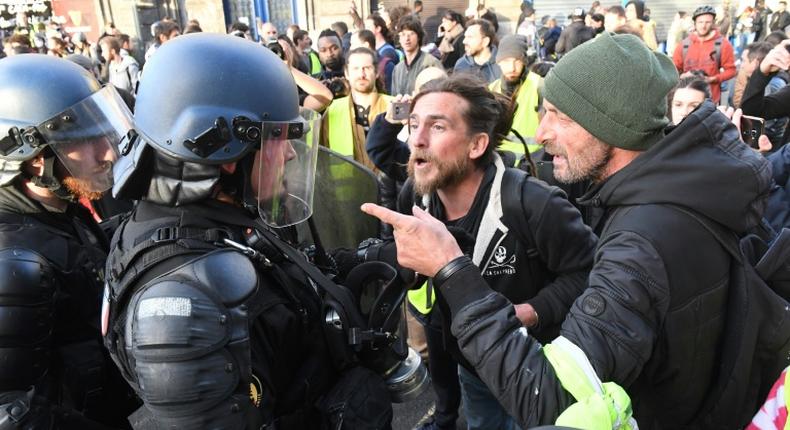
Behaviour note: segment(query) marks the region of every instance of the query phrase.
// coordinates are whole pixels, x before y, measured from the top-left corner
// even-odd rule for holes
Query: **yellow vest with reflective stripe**
[[[612,382],[602,383],[596,374],[583,351],[564,337],[560,336],[551,343],[543,347],[543,351],[546,358],[552,366],[563,388],[571,394],[577,401],[562,412],[555,422],[556,425],[591,430],[637,430],[638,426],[633,418],[630,398],[623,388]]]
[[[516,108],[514,114],[512,127],[526,140],[535,136],[539,121],[537,110],[539,99],[539,89],[542,83],[542,77],[535,73],[529,72],[517,91],[515,98]],[[524,154],[523,146],[520,141],[511,142],[510,140],[504,140],[499,148],[513,152],[517,154]],[[489,90],[502,94],[502,78],[501,78],[489,84]],[[528,149],[531,153],[541,149],[540,145],[528,141]]]
[[[410,303],[413,307],[423,315],[427,315],[431,311],[436,299],[434,290],[429,283],[431,281],[426,281],[420,288],[408,291],[407,296]]]

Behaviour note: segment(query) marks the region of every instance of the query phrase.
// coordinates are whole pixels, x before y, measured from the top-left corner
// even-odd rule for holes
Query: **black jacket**
[[[474,249],[468,251],[487,284],[513,304],[530,303],[539,316],[539,325],[531,329],[541,341],[549,341],[558,335],[559,327],[573,302],[584,291],[597,239],[590,229],[582,222],[580,214],[567,199],[562,191],[533,178],[515,183],[503,177],[506,173],[503,163],[498,160],[486,172],[486,177],[478,190],[473,207],[467,217],[479,218],[476,229],[466,231],[474,240]],[[407,184],[399,197],[399,210],[409,214],[413,205],[425,206],[423,196],[416,195]],[[462,365],[473,371],[473,367],[461,354],[456,341],[449,332],[450,320],[443,322],[447,350]],[[443,211],[438,198],[432,198],[428,210],[441,220]],[[450,315],[442,296],[438,294],[437,299],[443,318]],[[518,192],[508,192],[505,188],[520,185]]]
[[[707,101],[662,140],[605,181],[592,187],[583,202],[607,209],[597,228],[601,234],[587,288],[573,305],[560,334],[581,348],[602,381],[614,381],[629,391],[640,428],[676,428],[692,424],[716,375],[717,351],[724,323],[730,257],[704,227],[671,205],[685,206],[741,234],[759,224],[770,182],[768,162],[740,141],[736,128]],[[573,399],[564,391],[534,338],[525,336],[506,299],[490,291],[473,266],[467,266],[439,286],[452,311],[453,329],[462,351],[501,402],[523,427],[550,423]]]

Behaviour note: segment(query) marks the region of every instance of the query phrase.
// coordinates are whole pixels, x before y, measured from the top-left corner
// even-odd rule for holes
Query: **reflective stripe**
[[[426,315],[430,313],[435,302],[435,293],[433,289],[429,284],[428,280],[418,289],[408,291],[407,296],[409,301],[414,308],[422,314]],[[428,292],[430,289],[430,297]]]
[[[594,430],[606,430],[613,429],[634,430],[638,429],[637,422],[633,419],[630,399],[625,391],[618,385],[612,382],[602,383],[595,372],[584,352],[569,340],[561,336],[542,348],[547,359],[552,366],[564,389],[578,401],[565,409],[554,424]]]

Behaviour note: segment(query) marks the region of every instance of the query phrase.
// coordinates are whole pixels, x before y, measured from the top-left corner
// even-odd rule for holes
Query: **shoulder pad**
[[[50,263],[39,254],[31,250],[23,248],[5,248],[0,251],[0,297],[16,297],[23,301],[34,300],[38,303],[43,296],[51,296],[53,285],[53,273]]]
[[[205,254],[176,269],[172,274],[189,277],[208,287],[218,295],[223,303],[228,306],[234,306],[243,302],[255,291],[258,281],[258,274],[250,259],[237,251],[228,249],[222,249]]]

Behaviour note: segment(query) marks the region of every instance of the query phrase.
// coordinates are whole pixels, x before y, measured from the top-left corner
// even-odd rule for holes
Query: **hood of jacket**
[[[679,124],[666,130],[665,137],[626,166],[603,182],[592,186],[580,200],[582,204],[595,206],[612,207],[645,204],[673,204],[689,208],[718,222],[740,234],[744,233],[761,222],[772,180],[770,163],[762,156],[741,141],[738,130],[710,101],[706,101]]]

